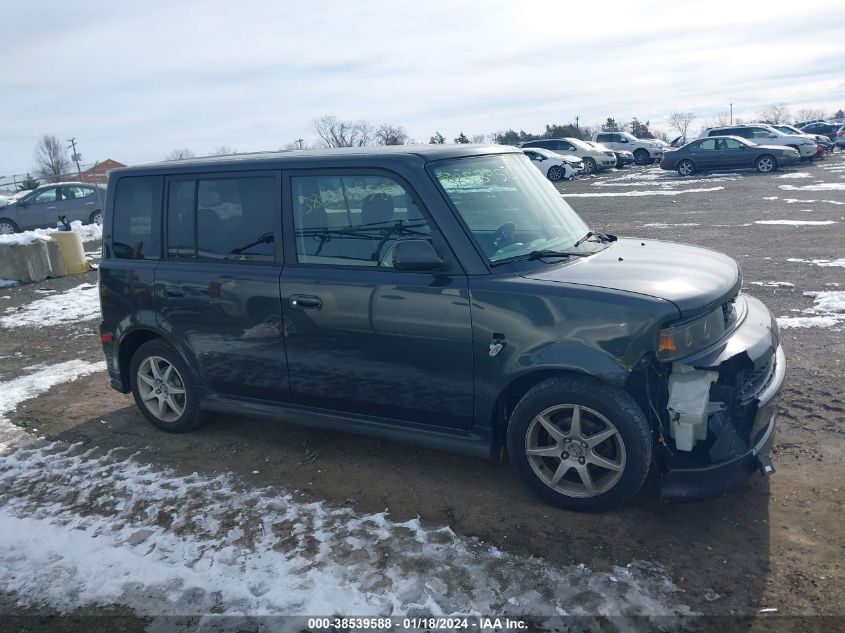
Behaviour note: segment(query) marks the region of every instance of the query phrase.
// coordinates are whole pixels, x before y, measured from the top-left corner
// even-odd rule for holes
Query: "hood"
[[[723,303],[738,293],[741,286],[741,276],[738,264],[728,256],[711,250],[678,243],[653,240],[619,239],[601,252],[569,263],[535,271],[521,273],[524,277],[540,281],[593,286],[635,293],[671,301],[684,318],[694,316]]]
[[[761,144],[756,146],[757,149],[763,149],[772,151],[783,152],[791,148],[789,146],[779,145],[775,145]]]

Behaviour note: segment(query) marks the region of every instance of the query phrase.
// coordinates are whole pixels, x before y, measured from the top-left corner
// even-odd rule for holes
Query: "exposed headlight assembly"
[[[661,330],[658,345],[657,358],[662,361],[669,361],[685,357],[707,347],[721,339],[726,333],[728,319],[722,306],[709,313],[694,319],[673,324]]]

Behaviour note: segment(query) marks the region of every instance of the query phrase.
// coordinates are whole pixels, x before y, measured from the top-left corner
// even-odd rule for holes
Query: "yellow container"
[[[90,266],[85,256],[83,242],[79,233],[71,231],[58,231],[51,234],[52,238],[57,241],[61,249],[66,268],[69,275],[77,274],[86,272],[90,270]]]

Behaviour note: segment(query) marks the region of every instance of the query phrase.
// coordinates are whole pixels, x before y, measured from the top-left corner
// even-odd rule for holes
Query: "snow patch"
[[[778,196],[767,196],[769,197],[764,197],[761,199],[766,200],[777,200],[778,198]]]
[[[700,223],[679,223],[675,224],[665,223],[661,223],[649,223],[641,225],[644,227],[667,228],[670,227],[689,227],[700,226]]]
[[[814,184],[802,186],[786,185],[780,185],[779,189],[783,190],[802,191],[822,191],[845,190],[845,183],[817,183],[819,184]]]
[[[612,192],[595,192],[571,194],[562,194],[564,198],[587,197],[604,197],[627,196],[634,197],[659,195],[668,196],[672,196],[689,193],[715,192],[726,188],[723,186],[706,188],[696,188],[676,190],[653,190],[651,191],[643,190]]]
[[[18,309],[10,308],[0,317],[0,326],[9,328],[16,327],[47,327],[96,319],[100,317],[100,307],[98,287],[93,284],[84,283],[66,291],[37,300]]]
[[[251,488],[233,476],[178,475],[171,470],[140,462],[121,448],[102,454],[78,444],[30,440],[28,445],[0,450],[0,592],[12,592],[21,604],[46,605],[65,613],[86,605],[125,604],[141,616],[192,615],[298,615],[331,614],[384,616],[423,613],[435,615],[504,613],[540,616],[583,615],[663,616],[690,615],[689,608],[678,602],[678,589],[661,566],[641,561],[597,571],[582,565],[556,566],[538,557],[513,555],[475,538],[463,538],[446,526],[424,526],[418,518],[398,523],[383,513],[365,514],[319,502],[304,502],[279,487]],[[40,394],[52,386],[104,368],[104,364],[70,361],[0,384],[0,411],[9,413],[22,401]],[[21,445],[27,435],[2,418],[0,429],[18,433]]]
[[[790,282],[772,281],[754,281],[750,284],[764,287],[787,288],[794,288],[794,284]]]
[[[823,267],[845,267],[845,259],[827,260],[829,259],[815,259],[811,260],[795,258],[789,258],[785,261],[791,262],[808,263]]]
[[[814,306],[802,311],[805,316],[791,317],[777,317],[777,324],[781,328],[835,327],[841,324],[845,324],[845,291],[820,291],[804,292],[802,296],[814,298]]]
[[[754,224],[767,225],[786,225],[795,226],[808,225],[812,226],[825,225],[829,225],[837,223],[836,221],[821,221],[799,220],[763,220],[759,221],[755,221]]]
[[[810,178],[811,174],[804,172],[793,172],[791,173],[787,173],[776,177],[778,178],[783,179],[797,179]]]

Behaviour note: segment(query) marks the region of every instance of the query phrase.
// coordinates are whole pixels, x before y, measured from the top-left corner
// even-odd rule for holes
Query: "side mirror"
[[[624,143],[628,143],[630,141],[626,138],[622,137],[618,142]]]
[[[432,271],[443,267],[444,262],[429,242],[421,239],[409,239],[396,242],[393,247],[393,267],[398,270],[413,271]]]

